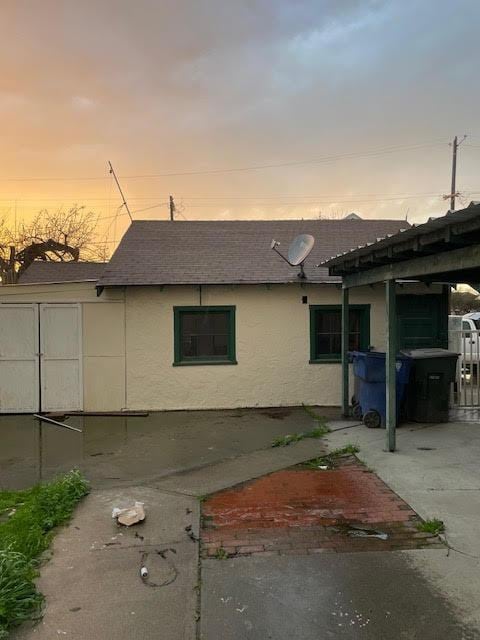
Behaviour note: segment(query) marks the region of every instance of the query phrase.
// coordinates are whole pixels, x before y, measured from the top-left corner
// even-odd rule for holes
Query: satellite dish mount
[[[291,266],[300,266],[300,271],[297,276],[301,279],[306,279],[306,275],[304,271],[304,263],[311,251],[314,245],[314,237],[308,234],[301,234],[294,239],[288,250],[287,257],[284,256],[277,248],[281,243],[273,239],[271,243],[271,249],[275,251],[281,258]]]

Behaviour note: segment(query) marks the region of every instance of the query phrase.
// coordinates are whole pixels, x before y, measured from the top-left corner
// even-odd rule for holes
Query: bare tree
[[[106,261],[108,257],[106,247],[95,242],[96,231],[99,218],[97,214],[82,207],[75,206],[67,210],[59,210],[53,213],[42,209],[31,221],[21,223],[16,229],[12,228],[5,219],[0,219],[0,276],[3,283],[14,283],[17,278],[34,260],[51,261]]]
[[[468,291],[453,291],[451,295],[451,312],[459,315],[463,315],[470,312],[480,310],[480,297],[475,293]]]

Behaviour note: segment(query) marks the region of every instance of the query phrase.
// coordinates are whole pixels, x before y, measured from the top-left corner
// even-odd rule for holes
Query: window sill
[[[311,359],[309,360],[309,364],[341,364],[341,359],[335,358],[325,358],[323,359]]]
[[[193,360],[191,361],[185,361],[173,362],[171,366],[199,366],[220,365],[234,365],[238,364],[236,360]]]

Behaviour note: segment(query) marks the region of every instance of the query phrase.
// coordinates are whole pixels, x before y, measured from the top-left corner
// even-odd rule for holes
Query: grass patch
[[[422,522],[417,525],[417,529],[422,532],[429,533],[433,535],[437,535],[445,531],[445,526],[442,520],[436,519],[427,520]]]
[[[359,452],[359,447],[353,444],[349,444],[341,448],[336,449],[326,455],[315,458],[299,465],[305,468],[316,469],[327,466],[329,469],[333,468],[337,459],[344,456],[353,455]]]
[[[43,597],[36,590],[34,581],[38,574],[37,570],[40,556],[48,547],[53,536],[53,528],[67,522],[80,499],[89,492],[88,484],[78,471],[72,471],[64,476],[47,484],[38,485],[30,489],[16,492],[8,491],[0,491],[0,638],[5,638],[10,628],[40,613]]]

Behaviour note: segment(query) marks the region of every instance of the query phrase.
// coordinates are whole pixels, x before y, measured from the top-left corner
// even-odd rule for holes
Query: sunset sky
[[[108,159],[114,164],[135,218],[166,218],[168,195],[172,194],[184,219],[287,218],[356,212],[365,217],[399,217],[415,222],[446,212],[448,205],[441,196],[450,190],[451,138],[469,134],[459,151],[457,187],[463,193],[458,207],[480,197],[479,40],[480,3],[476,0],[365,1],[331,0],[3,0],[0,9],[0,111],[2,118],[0,185],[0,214],[28,218],[39,209],[84,205],[102,216],[98,235],[113,245],[128,225],[126,214],[114,217],[121,202],[107,170]]]

